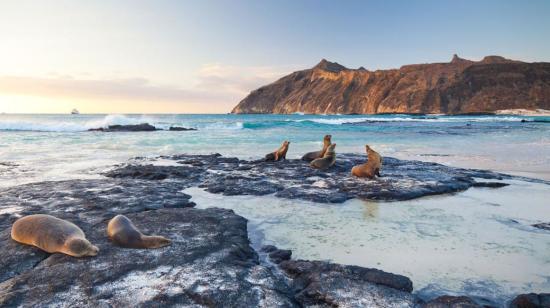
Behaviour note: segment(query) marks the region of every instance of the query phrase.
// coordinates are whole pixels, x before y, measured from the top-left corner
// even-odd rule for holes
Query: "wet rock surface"
[[[100,180],[76,180],[28,184],[0,190],[0,271],[0,306],[147,306],[156,305],[169,306],[188,305],[197,306],[294,307],[307,306],[317,303],[324,307],[337,303],[350,306],[375,303],[389,307],[396,303],[410,305],[415,299],[410,293],[413,285],[408,278],[370,269],[319,262],[299,261],[290,260],[291,251],[272,248],[271,255],[279,261],[286,274],[270,265],[261,263],[257,252],[250,247],[245,219],[226,209],[195,209],[187,194],[181,193],[182,185],[175,181],[154,182],[130,179],[104,179]],[[88,239],[101,250],[96,257],[76,258],[61,254],[48,254],[36,248],[16,243],[10,237],[11,226],[18,217],[38,213],[46,213],[75,223],[84,231]],[[124,214],[145,234],[157,234],[172,239],[172,245],[154,250],[126,249],[113,245],[106,236],[107,222],[117,214]],[[323,283],[319,285],[303,282],[322,278]],[[322,296],[316,296],[311,292],[323,292]]]
[[[543,308],[550,307],[550,293],[542,293],[538,294],[534,293],[530,293],[528,294],[522,294],[513,299],[510,304],[510,308]]]
[[[125,125],[111,125],[105,128],[94,128],[88,130],[90,131],[114,132],[129,132],[150,131],[155,131],[157,130],[154,126],[147,123],[141,123],[143,124]]]
[[[540,223],[532,225],[534,227],[541,229],[550,231],[550,222],[546,222],[548,223]]]
[[[138,227],[147,233],[161,234],[172,239],[172,245],[157,250],[123,249],[109,243],[105,235],[106,221],[93,225],[83,226],[88,238],[101,249],[97,257],[79,259],[59,254],[50,255],[30,269],[0,284],[0,305],[41,305],[93,306],[110,305],[118,306],[155,305],[248,306],[294,306],[293,299],[287,295],[288,288],[267,269],[259,264],[256,252],[249,245],[245,220],[228,210],[218,209],[199,210],[192,208],[178,209],[164,209],[127,215]],[[10,250],[35,250],[21,245],[13,245]]]
[[[291,283],[297,301],[304,306],[337,307],[414,307],[418,300],[411,294],[412,288],[412,283],[407,277],[396,275],[373,269],[363,268],[355,266],[347,266],[319,261],[290,260],[279,263],[279,268],[292,279]]]
[[[336,164],[327,170],[323,171],[310,168],[308,164],[298,159],[294,159],[278,162],[250,161],[213,154],[211,155],[180,155],[162,158],[176,160],[181,166],[161,166],[138,164],[125,165],[108,172],[106,176],[118,178],[131,178],[157,180],[168,179],[177,179],[190,186],[197,185],[212,193],[228,195],[260,195],[275,194],[278,198],[299,199],[323,203],[341,203],[352,198],[389,201],[407,200],[432,195],[457,192],[473,187],[499,188],[509,184],[500,181],[506,179],[516,179],[546,183],[545,181],[516,177],[484,170],[455,168],[435,163],[407,160],[401,160],[385,156],[381,176],[372,180],[353,177],[350,172],[351,168],[366,161],[366,156],[355,154],[338,154]]]
[[[175,127],[173,126],[168,129],[170,131],[194,131],[198,130],[196,128],[192,128],[178,127],[177,126]]]
[[[422,305],[423,308],[480,308],[483,306],[478,305],[475,301],[468,297],[464,296],[441,296]]]

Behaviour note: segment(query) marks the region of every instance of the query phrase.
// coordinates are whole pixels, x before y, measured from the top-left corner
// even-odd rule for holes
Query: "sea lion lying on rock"
[[[142,234],[133,224],[128,218],[123,215],[117,215],[109,221],[107,228],[107,232],[109,239],[119,246],[127,248],[160,248],[171,244],[171,240],[161,236],[147,236]]]
[[[382,163],[382,158],[377,152],[373,150],[367,145],[365,145],[366,151],[368,158],[367,163],[355,166],[352,169],[352,175],[359,177],[365,177],[371,179],[373,179],[376,175],[380,177],[380,171]]]
[[[323,158],[327,150],[331,143],[331,135],[325,135],[325,136],[323,140],[323,146],[322,150],[313,152],[306,153],[302,158],[302,160],[309,162],[319,158]]]
[[[96,256],[100,249],[92,244],[86,239],[84,232],[79,227],[72,223],[49,215],[40,214],[36,214],[20,218],[12,225],[11,234],[12,239],[20,243],[35,246],[49,253],[63,253],[75,257]]]
[[[265,156],[265,160],[268,161],[278,161],[282,159],[286,160],[286,156],[289,146],[290,142],[288,141],[284,141],[280,148],[278,149],[274,152],[270,153]]]
[[[312,168],[324,170],[327,169],[335,164],[336,158],[336,154],[334,150],[336,144],[331,144],[322,158],[319,158],[314,160],[309,164]]]

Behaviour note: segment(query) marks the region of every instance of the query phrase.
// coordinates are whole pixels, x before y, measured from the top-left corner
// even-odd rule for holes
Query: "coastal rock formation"
[[[168,129],[170,131],[195,131],[198,129],[193,128],[189,128],[174,126],[173,126]]]
[[[475,301],[468,297],[464,296],[452,296],[444,295],[446,296],[441,296],[426,303],[421,307],[426,308],[482,308],[482,306],[477,304]]]
[[[550,109],[550,63],[526,63],[507,59],[497,56],[488,56],[479,62],[462,59],[455,55],[450,63],[441,63],[406,65],[396,69],[369,71],[363,68],[349,69],[339,64],[323,60],[313,68],[295,72],[259,89],[253,91],[233,109],[231,113],[281,113],[286,114],[298,112],[317,114],[338,114],[415,113],[433,113],[456,114],[490,112],[506,109]]]
[[[545,222],[547,223],[543,223],[533,224],[532,226],[543,230],[547,230],[550,231],[550,222]]]
[[[283,258],[289,273],[296,278],[296,285],[269,264],[261,263],[258,253],[250,246],[245,219],[226,209],[194,209],[188,195],[181,193],[181,185],[172,180],[153,184],[149,181],[106,179],[102,180],[76,180],[28,184],[0,190],[0,269],[0,306],[72,306],[87,307],[110,306],[191,306],[224,307],[228,306],[261,307],[300,307],[310,300],[306,298],[316,286],[312,284],[302,286],[299,295],[294,288],[305,279],[319,279],[323,274],[327,277],[319,287],[333,303],[397,303],[403,307],[410,307],[415,298],[410,292],[412,286],[408,278],[376,270],[342,266],[323,262],[289,261],[290,256]],[[73,222],[82,228],[88,238],[100,248],[100,253],[94,258],[74,258],[60,254],[48,254],[36,248],[16,243],[9,236],[11,225],[20,216],[36,213],[48,213]],[[165,236],[172,239],[172,245],[155,250],[123,249],[108,241],[105,231],[109,219],[116,214],[124,214],[143,232]],[[281,250],[275,249],[276,255],[290,255]],[[395,278],[397,289],[390,285]]]
[[[543,293],[539,294],[533,293],[523,294],[519,295],[515,298],[514,298],[510,304],[510,308],[539,308],[550,307],[550,293]]]
[[[297,159],[290,159],[283,162],[248,161],[213,154],[211,155],[179,155],[163,158],[177,161],[182,166],[160,166],[149,164],[131,164],[121,166],[106,173],[107,177],[158,180],[169,179],[176,180],[186,186],[199,186],[212,193],[228,195],[261,195],[274,194],[277,198],[298,199],[323,203],[341,203],[352,198],[389,201],[406,200],[432,195],[462,191],[472,187],[481,187],[498,188],[509,184],[498,181],[505,179],[517,179],[547,183],[543,181],[511,176],[490,171],[456,168],[429,162],[402,160],[384,156],[384,176],[375,180],[352,177],[350,171],[353,166],[364,162],[364,155],[352,154],[339,154],[336,164],[327,170],[323,171],[310,168],[307,162]],[[485,179],[490,181],[479,181],[475,179]]]
[[[180,155],[172,156],[181,166],[128,165],[118,167],[109,173],[110,177],[93,180],[73,180],[35,183],[0,189],[0,302],[0,306],[72,306],[87,307],[110,306],[164,306],[327,307],[418,307],[422,301],[412,292],[413,286],[409,278],[375,269],[341,265],[323,261],[291,260],[292,251],[267,246],[258,253],[251,247],[247,229],[247,221],[230,210],[214,208],[196,209],[183,189],[200,184],[208,189],[216,179],[226,184],[231,194],[264,194],[272,190],[283,192],[295,187],[279,197],[315,199],[318,194],[322,202],[333,200],[340,202],[364,189],[375,189],[374,197],[393,198],[443,192],[458,188],[463,189],[475,182],[474,177],[497,179],[511,177],[486,171],[453,168],[435,164],[387,158],[386,175],[403,187],[368,183],[372,181],[339,184],[330,182],[331,177],[344,176],[345,169],[364,157],[360,155],[341,154],[342,162],[326,172],[310,169],[313,175],[301,167],[308,163],[292,159],[284,163],[271,163],[247,161],[215,155]],[[49,254],[33,247],[16,243],[10,237],[11,226],[20,216],[45,213],[73,222],[83,230],[89,240],[99,247],[100,253],[92,258],[75,258],[60,254]],[[109,220],[117,214],[124,214],[144,233],[164,236],[172,240],[172,245],[153,250],[126,249],[113,245],[107,238],[106,227]],[[534,303],[546,303],[546,294],[527,297]],[[408,182],[421,186],[418,191],[406,186]],[[331,194],[342,195],[341,199],[330,199]],[[307,181],[303,186],[297,186],[298,181]],[[279,182],[271,183],[274,178],[280,178]]]
[[[89,129],[89,131],[93,131],[114,132],[127,132],[148,131],[155,131],[157,130],[154,126],[147,123],[141,123],[143,124],[127,125],[111,125],[106,128],[95,128]]]
[[[113,132],[144,132],[162,130],[148,123],[140,123],[142,124],[122,125],[110,125],[107,127],[93,128],[87,130],[89,131]],[[173,127],[169,127],[168,131],[195,131],[198,129],[192,128],[188,128],[176,126],[171,126]]]
[[[412,282],[406,277],[377,270],[353,266],[348,266],[319,261],[289,260],[280,263],[279,267],[292,279],[291,286],[296,294],[295,298],[303,307],[413,307],[418,300],[411,294],[412,288]]]

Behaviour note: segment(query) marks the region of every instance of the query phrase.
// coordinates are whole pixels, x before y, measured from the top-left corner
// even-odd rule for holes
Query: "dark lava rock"
[[[193,128],[177,127],[171,127],[170,126],[169,131],[195,131],[198,129]]]
[[[158,306],[189,305],[212,306],[296,306],[287,284],[267,267],[260,265],[257,253],[250,247],[245,219],[226,209],[193,209],[188,195],[181,193],[181,184],[165,181],[153,184],[149,181],[107,179],[103,180],[78,180],[29,184],[0,190],[0,210],[7,214],[0,215],[0,306]],[[86,234],[88,239],[101,249],[97,257],[75,258],[61,254],[48,254],[36,248],[16,243],[10,237],[11,226],[18,217],[38,213],[47,213],[77,224]],[[153,250],[126,249],[115,246],[107,240],[106,229],[108,220],[119,213],[126,214],[143,233],[166,236],[172,240],[171,246]]]
[[[510,304],[510,308],[546,308],[550,307],[550,293],[542,293],[538,294],[534,293],[530,293],[528,294],[522,294],[517,296]]]
[[[417,303],[417,299],[411,294],[412,288],[412,282],[406,277],[387,273],[379,270],[335,264],[319,261],[290,260],[279,263],[279,268],[292,279],[291,284],[295,293],[295,298],[302,306],[339,307],[412,307]]]
[[[111,125],[106,128],[94,128],[88,130],[90,131],[114,132],[129,132],[150,131],[156,131],[157,129],[153,126],[147,123],[141,123],[143,124],[127,125]]]
[[[299,199],[325,203],[341,203],[352,198],[389,201],[407,200],[425,196],[463,191],[471,187],[501,187],[509,184],[498,182],[476,181],[476,178],[492,180],[515,179],[550,184],[546,181],[512,176],[485,170],[455,168],[435,163],[407,160],[401,160],[385,156],[382,171],[383,177],[371,180],[353,177],[350,172],[351,168],[366,161],[366,156],[355,154],[338,154],[336,165],[324,171],[310,168],[308,164],[298,159],[292,159],[280,162],[249,161],[214,154],[210,155],[179,155],[163,158],[176,160],[181,166],[128,165],[114,169],[106,174],[108,177],[158,180],[173,178],[188,186],[197,185],[212,193],[228,195],[260,195],[275,194],[278,198]]]
[[[261,247],[260,251],[263,252],[270,253],[275,251],[279,249],[275,246],[271,245],[265,245]]]
[[[550,232],[550,222],[546,222],[548,223],[540,223],[532,225],[534,227],[545,230],[549,230]]]
[[[474,301],[470,298],[465,296],[441,296],[430,301],[423,305],[422,304],[423,308],[480,308],[483,307],[479,305]]]
[[[473,187],[478,187],[495,188],[499,188],[507,186],[511,185],[510,184],[501,182],[477,182],[473,184]]]
[[[411,306],[415,298],[409,293],[413,284],[405,277],[358,267],[337,265],[319,261],[282,261],[281,268],[292,278],[284,277],[274,265],[260,263],[258,254],[252,249],[248,238],[246,220],[230,210],[213,208],[195,209],[188,195],[181,193],[183,184],[176,181],[149,181],[130,179],[107,179],[98,180],[77,180],[35,183],[0,189],[0,240],[0,306],[67,306],[90,307],[130,306],[293,307],[307,306],[313,303],[328,305],[339,303],[345,306]],[[96,257],[75,258],[62,254],[48,254],[36,248],[14,242],[10,237],[11,226],[18,217],[38,213],[47,213],[77,224],[91,242],[99,247],[100,251]],[[125,214],[144,234],[158,234],[171,239],[173,245],[154,250],[126,249],[113,245],[106,236],[107,222],[117,214]],[[265,251],[280,252],[279,258],[287,259],[291,253],[273,247]]]
[[[148,164],[150,165],[127,165],[112,171],[105,173],[105,176],[113,178],[129,178],[145,180],[163,180],[169,178],[176,178],[182,180],[184,180],[187,185],[195,184],[199,179],[200,175],[194,167],[180,166],[157,166]]]
[[[292,252],[291,250],[286,250],[278,249],[269,253],[269,257],[271,261],[277,264],[281,263],[283,261],[291,260]]]
[[[167,306],[182,305],[255,307],[260,306],[296,306],[288,294],[288,287],[269,270],[259,264],[257,254],[249,245],[245,220],[229,210],[184,208],[180,209],[164,209],[148,212],[129,214],[129,218],[144,232],[162,235],[172,239],[172,245],[157,250],[123,249],[109,243],[105,235],[106,221],[93,225],[83,225],[89,240],[100,247],[100,253],[95,257],[79,259],[60,254],[49,255],[30,269],[0,284],[0,306],[47,306],[51,305],[74,306]],[[36,250],[22,245],[14,244],[0,252],[1,258],[15,250]]]

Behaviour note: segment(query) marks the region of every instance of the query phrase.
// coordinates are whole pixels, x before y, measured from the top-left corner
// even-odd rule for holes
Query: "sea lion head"
[[[283,146],[288,146],[290,143],[291,142],[286,140],[283,142]]]
[[[170,239],[160,236],[150,236],[148,242],[147,240],[148,245],[147,248],[159,248],[171,245],[172,241]]]
[[[66,244],[69,254],[76,257],[92,256],[96,256],[99,252],[99,248],[91,244],[88,240],[81,238],[74,238],[69,240]]]
[[[371,150],[372,152],[372,150],[369,145],[365,145],[366,151],[368,154]]]
[[[325,146],[326,144],[330,144],[331,142],[331,138],[332,136],[328,134],[324,136],[324,142]]]
[[[335,147],[336,147],[336,143],[332,143],[328,148],[327,150],[327,154],[329,152],[334,153]]]

